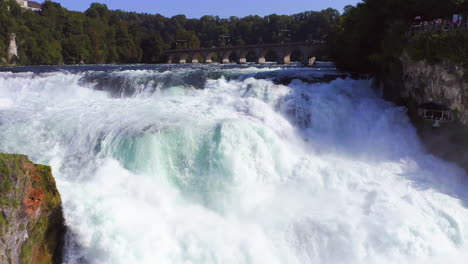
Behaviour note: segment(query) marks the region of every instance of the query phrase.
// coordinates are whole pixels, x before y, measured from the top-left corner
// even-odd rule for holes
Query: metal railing
[[[326,42],[323,40],[307,40],[309,41],[299,42],[276,43],[258,44],[235,46],[216,47],[208,48],[187,49],[183,49],[167,50],[166,52],[167,54],[174,53],[185,52],[208,51],[230,50],[239,49],[265,48],[280,47],[303,46],[320,45],[324,45]]]
[[[450,22],[444,21],[440,23],[432,22],[422,22],[419,24],[414,24],[410,26],[408,33],[408,37],[413,37],[423,33],[430,32],[447,31],[451,31],[455,32],[460,31],[467,31],[468,27],[467,23],[457,23],[455,24]]]
[[[433,121],[445,122],[449,122],[453,121],[452,111],[448,110],[437,110],[427,109],[423,109],[419,108],[419,114],[423,119]]]

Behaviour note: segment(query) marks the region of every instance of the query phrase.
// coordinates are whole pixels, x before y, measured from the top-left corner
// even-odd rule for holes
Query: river
[[[426,152],[407,116],[406,109],[384,100],[369,80],[354,80],[328,63],[320,63],[313,68],[266,66],[170,65],[28,67],[0,69],[0,152],[27,154],[34,162],[51,165],[61,194],[68,231],[64,259],[66,264],[119,264],[190,263],[197,264],[288,263],[367,263],[466,263],[468,256],[468,186],[465,171]]]

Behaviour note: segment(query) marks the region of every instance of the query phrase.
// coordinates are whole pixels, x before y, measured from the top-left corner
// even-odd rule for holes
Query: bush
[[[449,61],[467,66],[468,66],[468,31],[447,31],[443,32],[439,31],[440,32],[429,32],[419,35],[412,40],[410,42],[407,48],[408,53],[413,60],[425,60],[430,63],[433,64],[439,63],[443,61]]]

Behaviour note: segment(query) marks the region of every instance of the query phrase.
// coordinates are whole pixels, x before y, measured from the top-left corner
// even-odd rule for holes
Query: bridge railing
[[[168,50],[165,52],[169,54],[172,53],[188,52],[211,51],[215,51],[235,49],[245,49],[262,48],[285,47],[297,46],[310,45],[321,45],[325,44],[325,40],[311,40],[313,41],[299,42],[292,42],[278,43],[260,44],[256,44],[237,46],[214,47],[210,48],[187,49],[180,49]]]

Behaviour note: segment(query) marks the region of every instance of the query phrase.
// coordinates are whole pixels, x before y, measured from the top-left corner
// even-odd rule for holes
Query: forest
[[[468,0],[364,0],[356,6],[346,6],[341,15],[339,11],[330,8],[322,11],[309,11],[292,15],[280,15],[274,14],[263,17],[254,15],[241,18],[237,17],[222,18],[209,15],[196,19],[178,15],[169,18],[158,14],[149,14],[111,10],[104,4],[94,3],[84,12],[69,11],[57,3],[48,0],[43,4],[41,12],[34,12],[20,8],[15,0],[0,0],[0,58],[5,58],[10,33],[16,33],[18,44],[18,64],[28,65],[76,64],[82,62],[89,64],[116,63],[159,63],[165,61],[164,52],[169,49],[202,48],[217,46],[286,42],[291,41],[326,40],[330,57],[340,68],[357,72],[386,72],[388,66],[398,62],[398,58],[406,48],[420,58],[429,57],[437,59],[450,58],[468,61],[468,45],[463,45],[468,37],[468,32],[454,36],[430,34],[411,43],[405,36],[412,21],[418,16],[426,21],[440,18],[451,19],[452,14],[462,14],[466,18],[468,14]],[[434,37],[443,39],[443,41],[434,41]]]
[[[340,68],[352,71],[381,74],[385,75],[392,71],[391,67],[399,67],[399,58],[404,50],[409,52],[417,59],[428,59],[434,62],[439,60],[456,58],[468,62],[468,46],[463,41],[468,39],[468,31],[458,31],[454,34],[450,32],[435,31],[420,35],[418,38],[408,38],[407,32],[417,16],[423,21],[432,21],[438,19],[451,21],[454,14],[459,14],[464,17],[463,22],[465,29],[468,15],[468,1],[461,0],[364,0],[356,6],[346,6],[338,24],[333,27],[328,39],[329,50],[334,61]]]
[[[277,43],[285,41],[298,41],[327,39],[333,28],[337,27],[340,20],[340,12],[330,8],[319,12],[312,11],[291,15],[248,16],[243,18],[236,17],[222,18],[215,16],[204,16],[199,19],[192,19],[180,14],[169,18],[158,14],[145,14],[115,10],[109,10],[105,4],[94,3],[84,12],[76,12],[65,9],[58,3],[47,1],[43,4],[41,12],[34,12],[20,8],[15,0],[0,0],[0,58],[5,58],[10,33],[16,33],[18,45],[18,64],[28,65],[76,64],[82,62],[89,64],[118,63],[156,63],[165,61],[164,50],[173,49],[266,43]]]

